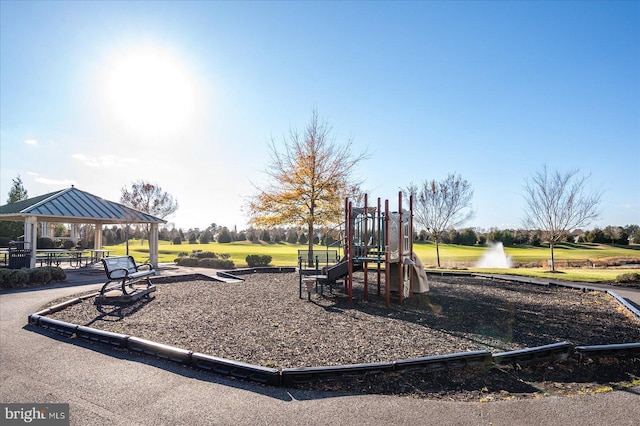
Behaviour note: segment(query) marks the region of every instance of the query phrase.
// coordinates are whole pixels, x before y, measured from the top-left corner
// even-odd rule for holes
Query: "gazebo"
[[[73,187],[20,201],[0,206],[0,221],[24,221],[24,242],[32,252],[30,268],[35,268],[38,231],[38,223],[41,223],[42,236],[48,236],[49,223],[90,224],[95,225],[94,250],[102,250],[102,226],[112,224],[150,224],[149,245],[149,261],[154,267],[158,267],[158,225],[167,221],[148,214],[102,198]]]

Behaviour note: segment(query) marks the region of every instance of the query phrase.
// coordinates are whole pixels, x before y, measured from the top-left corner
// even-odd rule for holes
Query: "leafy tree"
[[[0,221],[0,236],[8,240],[15,240],[24,233],[24,222],[14,221]],[[12,179],[13,184],[8,194],[7,204],[10,204],[28,199],[28,194],[19,175],[18,175],[16,179]]]
[[[125,240],[125,230],[122,228],[118,228],[116,231],[116,240],[119,242],[121,242]]]
[[[594,229],[585,233],[585,240],[590,243],[600,243],[598,244],[606,243],[606,237],[604,233],[601,229],[597,228]]]
[[[13,183],[8,195],[7,203],[10,204],[27,199],[28,195],[27,191],[24,187],[23,183],[19,174],[16,179],[12,179]]]
[[[463,231],[460,235],[460,240],[461,238],[460,244],[470,246],[475,245],[477,242],[477,235],[474,229],[470,228],[467,228],[463,230]]]
[[[418,225],[423,227],[434,240],[436,247],[437,266],[440,267],[439,245],[447,229],[459,227],[474,216],[474,212],[471,206],[471,200],[473,196],[473,190],[470,183],[459,175],[449,174],[446,179],[439,181],[423,181],[420,186],[412,184],[407,187],[405,194],[414,196],[414,220]]]
[[[189,244],[196,244],[198,243],[197,238],[197,233],[195,232],[191,232],[189,235],[188,242],[189,240]]]
[[[227,227],[222,227],[219,232],[218,235],[217,239],[218,243],[228,243],[232,242],[232,236]]]
[[[260,235],[259,239],[265,242],[271,242],[271,236],[268,230],[264,229],[260,234]]]
[[[354,156],[351,151],[351,140],[340,146],[332,137],[330,127],[325,123],[320,123],[315,109],[310,122],[302,133],[293,129],[285,140],[283,146],[280,150],[273,140],[270,146],[271,160],[265,173],[272,179],[270,185],[257,189],[257,194],[252,197],[248,204],[248,211],[251,223],[260,226],[287,225],[298,225],[307,226],[307,235],[315,235],[314,226],[340,222],[343,213],[344,197],[355,193],[359,184],[352,179],[355,166],[368,156],[364,152]],[[309,260],[313,260],[313,238],[308,240]]]
[[[535,247],[541,246],[542,242],[542,236],[540,231],[532,231],[529,238],[529,244]]]
[[[611,244],[627,245],[628,243],[629,234],[625,231],[623,227],[617,226],[607,226],[603,231],[607,240],[611,242]]]
[[[207,244],[212,241],[213,241],[213,236],[212,232],[208,229],[207,229],[200,235],[199,240],[201,244]]]
[[[631,243],[635,244],[639,244],[640,242],[640,226],[635,224],[633,225],[628,225],[624,227],[625,231],[629,236],[630,240],[631,238]]]
[[[298,240],[298,243],[302,245],[306,244],[310,241],[304,233],[301,233]],[[312,261],[313,263],[313,258]]]
[[[510,230],[506,230],[492,229],[487,236],[487,240],[495,242],[502,242],[504,246],[509,246],[513,244],[513,240],[512,235]]]
[[[525,224],[531,229],[541,229],[545,234],[550,246],[552,271],[555,271],[554,246],[563,236],[577,228],[585,226],[599,215],[598,208],[601,198],[601,193],[595,190],[587,191],[587,183],[589,176],[578,176],[578,170],[576,169],[563,173],[559,171],[550,172],[545,165],[541,170],[534,173],[531,178],[526,180],[525,191],[525,199],[527,206]]]
[[[246,231],[246,239],[253,243],[257,243],[259,240],[258,236],[258,232],[255,228],[251,227]]]
[[[287,242],[291,244],[296,244],[298,240],[298,235],[295,229],[292,228],[291,227],[287,233]]]
[[[103,231],[103,235],[106,241],[106,244],[109,245],[114,245],[115,243],[115,234],[111,229],[107,229]]]

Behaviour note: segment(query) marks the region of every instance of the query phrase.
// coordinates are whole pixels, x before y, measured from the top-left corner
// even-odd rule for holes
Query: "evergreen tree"
[[[20,176],[18,175],[16,179],[12,179],[13,184],[9,192],[7,202],[9,204],[28,199],[28,194],[26,189],[25,189],[22,181]]]

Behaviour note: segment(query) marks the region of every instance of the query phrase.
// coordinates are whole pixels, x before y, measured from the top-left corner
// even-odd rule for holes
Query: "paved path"
[[[70,403],[71,425],[268,425],[308,424],[313,425],[472,425],[635,425],[640,417],[640,388],[569,398],[548,397],[543,399],[481,403],[436,401],[392,396],[336,394],[267,387],[224,378],[153,358],[135,356],[126,352],[48,334],[27,326],[27,316],[49,301],[81,292],[98,289],[99,285],[85,282],[102,282],[102,276],[70,277],[68,284],[34,290],[0,293],[0,402]]]

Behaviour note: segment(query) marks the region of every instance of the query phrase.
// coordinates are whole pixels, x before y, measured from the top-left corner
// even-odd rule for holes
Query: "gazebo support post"
[[[158,267],[158,258],[159,228],[158,223],[150,223],[149,244],[149,252],[150,258],[149,262],[156,270]]]
[[[101,250],[102,248],[102,223],[98,222],[95,223],[94,236],[94,249],[97,250]]]
[[[30,264],[30,268],[35,268],[36,266],[37,235],[38,224],[37,217],[33,216],[26,216],[24,224],[24,241],[26,246],[25,249],[31,250]]]

